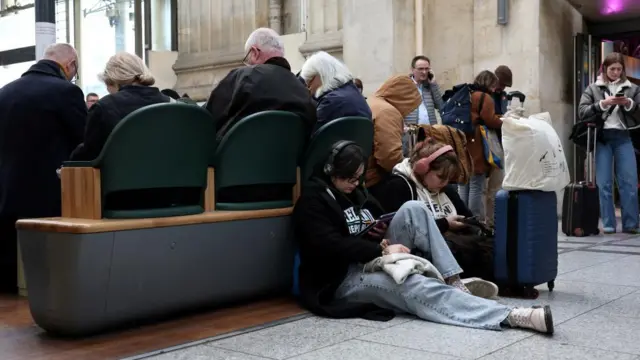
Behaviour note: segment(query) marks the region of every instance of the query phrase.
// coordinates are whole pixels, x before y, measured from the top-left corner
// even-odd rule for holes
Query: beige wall
[[[175,73],[170,69],[177,59],[179,53],[170,51],[149,51],[149,68],[156,81],[155,86],[159,88],[159,89],[174,88],[177,78]]]

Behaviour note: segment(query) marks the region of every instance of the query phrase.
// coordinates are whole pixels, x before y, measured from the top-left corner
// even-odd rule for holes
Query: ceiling
[[[640,18],[640,0],[568,0],[583,16],[587,20],[594,22],[607,22],[625,20],[636,18]]]

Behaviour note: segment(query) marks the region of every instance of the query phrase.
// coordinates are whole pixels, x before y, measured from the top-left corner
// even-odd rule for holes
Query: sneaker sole
[[[545,326],[547,330],[544,334],[551,335],[554,333],[554,327],[553,318],[550,306],[545,304],[544,309],[544,314]],[[533,306],[533,308],[540,308],[540,306]]]
[[[498,294],[498,289],[497,285],[485,280],[478,278],[469,278],[465,279],[462,279],[462,281],[472,295],[487,299],[495,298]]]

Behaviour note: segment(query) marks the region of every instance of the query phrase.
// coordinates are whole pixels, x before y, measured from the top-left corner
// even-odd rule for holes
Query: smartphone
[[[622,92],[618,93],[614,96],[617,97],[624,97],[625,96],[624,93],[620,93]]]
[[[428,75],[428,79],[429,81],[433,80],[434,76],[433,72],[429,71]]]
[[[388,213],[380,216],[378,220],[380,222],[388,223],[392,220],[396,213],[397,212],[391,212],[393,213]]]
[[[369,231],[370,231],[377,225],[377,221],[374,221],[366,227],[366,228],[355,234],[357,237],[366,235]]]

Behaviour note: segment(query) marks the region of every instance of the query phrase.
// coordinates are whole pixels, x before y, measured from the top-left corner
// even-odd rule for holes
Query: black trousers
[[[17,234],[15,226],[17,219],[9,218],[0,218],[0,293],[10,293],[14,294],[18,292],[17,281]]]

